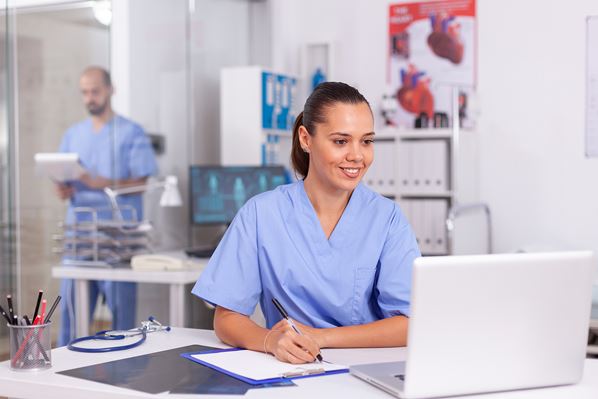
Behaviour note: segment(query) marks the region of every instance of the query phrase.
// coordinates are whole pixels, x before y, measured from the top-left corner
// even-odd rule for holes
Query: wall
[[[598,2],[590,0],[572,2],[565,4],[561,1],[503,1],[479,0],[477,4],[479,25],[478,54],[478,146],[479,182],[469,182],[477,186],[478,198],[490,204],[494,217],[494,246],[496,252],[527,250],[590,248],[598,252],[598,229],[594,226],[598,220],[598,186],[594,184],[598,170],[598,159],[584,159],[585,43],[585,16],[598,14]],[[279,36],[272,39],[273,67],[289,73],[300,73],[300,47],[302,43],[312,41],[331,41],[336,43],[335,72],[332,78],[355,84],[370,99],[376,112],[385,87],[388,5],[401,1],[363,1],[271,0],[273,13],[273,32]]]

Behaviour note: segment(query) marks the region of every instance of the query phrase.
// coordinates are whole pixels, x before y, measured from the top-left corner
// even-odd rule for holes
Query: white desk
[[[186,319],[185,308],[185,285],[196,282],[209,259],[198,259],[193,259],[193,267],[176,271],[138,271],[128,268],[101,268],[74,266],[58,266],[52,268],[52,277],[72,279],[75,281],[75,301],[76,337],[89,335],[89,281],[96,280],[143,283],[169,284],[169,325],[176,327],[185,327],[184,323]]]
[[[97,354],[88,354],[68,351],[65,347],[52,350],[53,367],[49,370],[38,372],[14,372],[8,369],[8,362],[0,363],[0,396],[23,398],[83,398],[88,399],[157,397],[177,399],[242,398],[242,396],[172,395],[164,393],[155,395],[80,379],[55,374],[55,372],[193,344],[217,347],[224,347],[211,331],[176,328],[169,333],[164,332],[151,334],[142,346],[126,351]],[[297,387],[283,387],[249,390],[245,397],[250,398],[339,398],[390,398],[389,395],[348,374],[338,374],[320,377],[295,380]],[[583,382],[575,385],[480,395],[468,395],[465,399],[571,399],[596,399],[598,395],[598,359],[586,360]],[[404,360],[406,353],[405,348],[377,348],[375,349],[333,349],[323,350],[324,357],[333,362],[347,365]]]

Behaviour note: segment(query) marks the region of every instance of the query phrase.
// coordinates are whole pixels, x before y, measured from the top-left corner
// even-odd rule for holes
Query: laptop
[[[592,252],[573,252],[428,257],[417,258],[414,263],[411,305],[406,362],[398,362],[357,365],[350,368],[352,374],[400,398],[428,398],[570,384],[578,382],[582,376],[590,317],[593,273],[596,261]]]

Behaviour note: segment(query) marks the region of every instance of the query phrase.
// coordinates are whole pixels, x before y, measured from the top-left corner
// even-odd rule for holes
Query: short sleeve
[[[132,179],[146,177],[154,175],[157,173],[157,166],[154,152],[148,137],[139,126],[136,126],[135,133],[132,138],[130,144],[128,165],[130,176]]]
[[[256,216],[256,206],[254,201],[249,200],[238,212],[203,272],[191,292],[206,301],[248,316],[252,314],[258,302],[262,291],[257,250],[258,243]]]
[[[63,135],[58,151],[58,152],[63,153],[71,152],[70,151],[69,146],[70,130],[67,130]]]
[[[400,315],[410,316],[410,303],[413,263],[416,258],[421,256],[414,233],[402,212],[396,205],[395,210],[387,238],[384,245],[380,259],[380,271],[377,284],[377,302],[384,318]]]

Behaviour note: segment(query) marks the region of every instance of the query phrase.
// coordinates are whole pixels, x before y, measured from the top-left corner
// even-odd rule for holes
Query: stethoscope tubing
[[[71,341],[67,346],[69,350],[86,353],[101,353],[132,349],[142,344],[147,339],[147,331],[143,329],[139,329],[141,337],[137,341],[124,345],[107,347],[97,348],[84,348],[75,346],[77,343],[94,340],[102,340],[107,341],[122,340],[127,336],[123,334],[115,335],[111,335],[105,334],[112,330],[106,330],[97,332],[95,335],[77,338]]]

